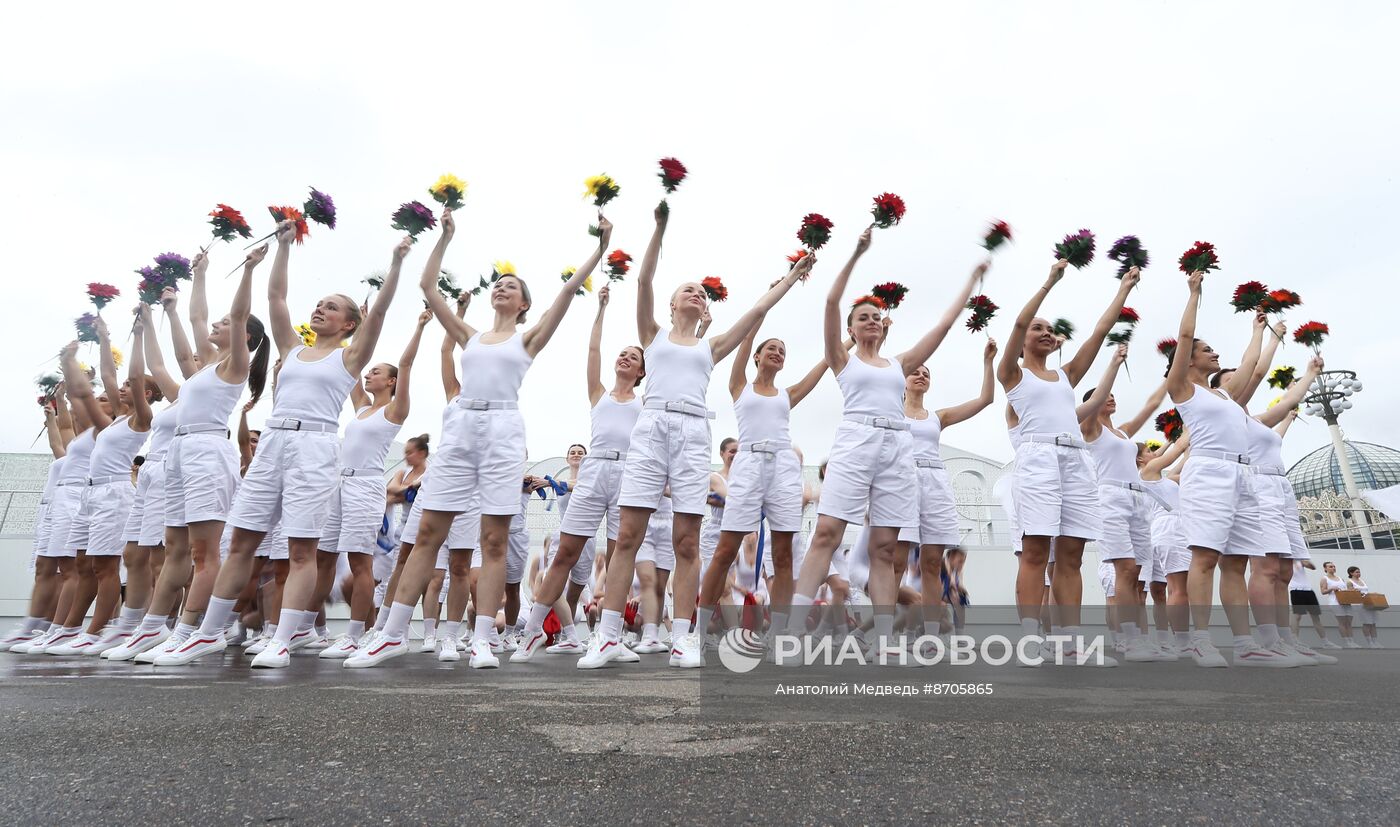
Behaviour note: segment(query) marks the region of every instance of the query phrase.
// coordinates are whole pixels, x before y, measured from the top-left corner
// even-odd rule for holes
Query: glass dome
[[[1353,475],[1359,490],[1378,489],[1400,484],[1400,451],[1370,443],[1346,441]],[[1288,470],[1287,475],[1298,497],[1315,497],[1327,492],[1334,492],[1345,495],[1343,480],[1333,446],[1329,444],[1310,453]]]

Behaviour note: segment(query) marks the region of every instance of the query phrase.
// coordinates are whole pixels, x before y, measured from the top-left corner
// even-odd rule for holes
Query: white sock
[[[1291,628],[1286,626],[1279,626],[1278,631],[1279,635],[1284,642],[1291,644],[1297,644],[1298,642]]]
[[[892,642],[893,634],[894,616],[891,614],[879,613],[874,616],[874,624],[873,629],[876,636],[877,645],[883,645]]]
[[[389,615],[389,608],[384,606],[380,606],[378,611],[374,628],[377,631],[383,631],[387,622]]]
[[[599,625],[603,641],[616,641],[620,639],[623,617],[621,612],[603,609]]]
[[[1170,631],[1159,629],[1155,633],[1155,640],[1160,644],[1166,644],[1170,642],[1171,638]]]
[[[792,598],[792,613],[788,620],[786,633],[790,635],[800,635],[805,633],[809,614],[813,602],[812,598],[795,592]]]
[[[327,627],[323,624],[315,624],[314,627],[318,638],[324,638],[328,637],[328,632]]]
[[[300,610],[299,617],[296,628],[297,633],[313,631],[318,613],[311,610]]]
[[[1136,623],[1132,622],[1126,622],[1120,624],[1121,633],[1126,642],[1130,644],[1134,642],[1139,636],[1139,631]]]
[[[689,619],[681,619],[673,618],[671,625],[672,636],[675,640],[686,636],[690,633],[691,628]]]
[[[278,631],[273,639],[275,643],[285,644],[289,642],[294,635],[303,630],[298,628],[304,617],[302,610],[282,608],[278,622]]]
[[[939,621],[923,621],[923,631],[925,636],[937,636],[939,632]]]
[[[275,637],[277,633],[277,623],[266,623],[261,634],[269,639],[269,640]]]
[[[424,637],[430,637],[435,636],[438,621],[434,618],[428,617],[423,620]]]
[[[203,637],[213,637],[221,633],[225,624],[233,615],[236,599],[225,599],[214,596],[210,596],[202,624],[198,629]]]
[[[581,642],[579,638],[576,625],[572,622],[562,628],[561,635],[568,641],[573,643],[580,644]]]
[[[658,628],[657,624],[651,623],[643,624],[643,628],[641,638],[644,642],[659,638]]]
[[[1175,642],[1182,647],[1188,647],[1191,643],[1191,633],[1187,632],[1175,632],[1174,635]]]
[[[388,615],[385,625],[382,630],[387,637],[396,640],[402,640],[406,635],[415,608],[414,604],[405,604],[395,601],[388,610]]]
[[[769,633],[782,633],[786,628],[789,616],[787,612],[775,611],[771,614]]]
[[[144,615],[144,610],[139,608],[123,607],[120,612],[116,626],[121,632],[131,632],[138,624]]]
[[[454,645],[460,631],[461,621],[444,621],[442,624],[442,633],[441,638],[451,640]]]
[[[1234,647],[1237,649],[1243,649],[1255,644],[1254,639],[1249,635],[1233,635]]]
[[[1256,631],[1262,648],[1268,649],[1279,643],[1280,639],[1279,630],[1278,626],[1274,624],[1257,624]]]
[[[353,620],[348,622],[347,631],[347,636],[354,640],[358,640],[364,634],[366,622]]]
[[[478,614],[475,620],[472,640],[473,644],[479,641],[485,641],[490,643],[496,631],[495,627],[494,618],[480,614]]]
[[[1038,636],[1040,633],[1040,621],[1038,617],[1023,617],[1020,621],[1021,631],[1023,636]]]
[[[174,635],[178,636],[182,639],[188,638],[191,635],[199,631],[199,628],[191,624],[179,623],[175,626]]]
[[[696,631],[702,634],[707,633],[714,613],[714,608],[697,607],[696,612]]]
[[[531,608],[526,628],[527,633],[531,633],[541,631],[542,627],[552,608],[553,607],[542,602],[536,602]]]

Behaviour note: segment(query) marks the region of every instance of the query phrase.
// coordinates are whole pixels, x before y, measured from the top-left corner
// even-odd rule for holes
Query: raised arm
[[[406,236],[395,248],[392,255],[391,265],[382,285],[367,313],[363,315],[361,323],[355,332],[351,343],[343,357],[350,372],[356,373],[365,367],[373,357],[373,353],[382,330],[385,318],[396,291],[403,261],[413,243],[413,238]]]
[[[764,316],[791,288],[795,284],[809,272],[814,258],[811,254],[803,257],[796,266],[765,293],[753,307],[748,311],[728,330],[711,338],[710,344],[714,360],[718,362],[734,350],[742,340],[754,331]]]
[[[955,299],[935,325],[908,350],[899,356],[906,377],[929,359],[942,342],[971,297],[973,289],[982,279],[990,265],[990,259],[979,264],[970,275],[962,290],[955,294]]]
[[[172,402],[178,399],[180,384],[169,373],[165,365],[159,345],[149,307],[143,303],[138,309],[141,321],[141,338],[149,371],[164,398]],[[177,322],[172,317],[171,322],[172,330],[177,328]]]
[[[410,410],[410,382],[412,367],[419,349],[424,328],[432,318],[432,313],[425,309],[419,316],[413,333],[398,362],[398,373],[394,397],[387,407],[385,415],[390,422],[403,424]]]
[[[997,367],[996,376],[1005,389],[1009,390],[1020,384],[1022,368],[1019,360],[1021,356],[1026,335],[1043,302],[1050,292],[1063,277],[1068,261],[1058,259],[1051,267],[1045,282],[1029,299],[1015,320],[1008,340],[1009,344]]]
[[[1266,378],[1272,365],[1278,347],[1283,337],[1286,333],[1286,326],[1280,321],[1275,326],[1265,328],[1273,331],[1273,335],[1265,337],[1261,353],[1248,378],[1247,384],[1241,387],[1239,399],[1247,406],[1248,401],[1252,398]],[[1239,371],[1243,371],[1242,365]]]
[[[660,329],[655,317],[654,277],[670,212],[658,206],[654,211],[655,227],[638,271],[636,315],[639,340],[643,349],[648,347]]]
[[[137,324],[142,328],[133,337],[132,350],[128,365],[129,393],[132,405],[132,411],[128,425],[136,432],[149,430],[152,417],[152,410],[146,394],[146,369],[144,351],[144,329],[149,319],[149,312],[139,315]],[[149,311],[143,303],[140,309]]]
[[[1174,403],[1180,403],[1190,399],[1194,392],[1189,371],[1189,366],[1193,356],[1198,309],[1201,297],[1204,274],[1201,270],[1188,275],[1188,298],[1179,326],[1177,344],[1167,376],[1167,390]]]
[[[1120,430],[1129,437],[1134,436],[1153,415],[1161,405],[1166,396],[1167,388],[1165,380],[1149,396],[1147,401],[1137,414],[1119,425]]]
[[[442,384],[446,398],[450,402],[460,394],[460,382],[456,372],[456,366],[454,356],[455,347],[457,343],[450,332],[445,332],[440,353],[440,367]],[[458,307],[460,312],[464,312],[466,305],[459,302]]]
[[[285,358],[301,341],[292,322],[287,302],[289,254],[295,235],[295,224],[288,219],[277,224],[276,239],[278,245],[268,283],[269,321],[269,330],[281,358]],[[247,263],[245,263],[245,273],[249,272]]]
[[[230,357],[217,367],[217,375],[226,382],[237,383],[244,381],[248,377],[250,358],[248,346],[247,323],[251,309],[251,293],[252,273],[268,252],[265,244],[252,250],[245,261],[242,274],[229,309]],[[278,260],[282,262],[283,273],[281,283],[281,314],[286,317],[285,291],[286,285],[285,250],[290,241],[290,229],[286,243],[282,241],[282,232],[279,228],[279,243]],[[269,283],[269,296],[275,292]],[[278,325],[274,320],[272,329],[277,330]],[[274,308],[273,316],[278,312]]]
[[[603,256],[611,236],[612,224],[600,214],[598,220],[600,233],[598,246],[562,286],[555,299],[535,325],[522,336],[522,344],[532,357],[537,355],[551,339],[569,309],[577,291],[597,267]]]
[[[748,334],[742,340],[734,352],[734,358],[732,363],[728,387],[733,399],[737,400],[748,382],[747,375],[747,364],[752,355],[755,340],[764,316],[760,316],[758,322]]]
[[[1271,428],[1282,423],[1293,410],[1299,405],[1313,383],[1324,368],[1325,364],[1321,356],[1317,355],[1311,359],[1305,376],[1291,384],[1279,399],[1278,403],[1264,411],[1256,417],[1260,422]]]
[[[197,360],[185,331],[180,323],[178,307],[178,294],[171,288],[166,287],[162,292],[160,299],[163,308],[169,320],[173,354],[183,378],[187,379],[200,369],[201,365]],[[145,327],[148,338],[146,344],[148,362],[154,371],[159,354],[159,347],[154,336],[156,327],[148,320]],[[165,385],[162,385],[162,391],[168,399],[175,400],[178,390],[178,384],[174,389],[175,393],[167,392]],[[204,338],[207,342],[207,332]],[[170,378],[167,371],[166,377]]]
[[[1227,391],[1234,400],[1248,411],[1248,399],[1242,395],[1245,391],[1260,360],[1264,335],[1267,324],[1267,318],[1261,313],[1256,315],[1253,321],[1251,338],[1235,370],[1222,381],[1221,388]]]
[[[1175,441],[1170,443],[1161,454],[1148,461],[1144,466],[1144,471],[1149,471],[1161,475],[1183,456],[1190,446],[1189,434],[1184,434]]]
[[[469,340],[474,332],[459,315],[454,315],[453,311],[436,287],[446,250],[455,234],[455,221],[452,210],[444,209],[440,222],[441,230],[438,240],[425,263],[420,283],[426,303],[446,332],[449,339],[457,344],[463,344]]]
[[[112,421],[102,410],[95,397],[92,385],[86,373],[78,366],[75,353],[79,344],[75,341],[64,347],[60,354],[60,365],[64,375],[69,399],[80,409],[81,417],[98,430],[106,427]],[[112,393],[116,394],[116,385],[112,384]]]
[[[216,351],[208,339],[209,335],[208,308],[206,286],[206,276],[208,265],[206,252],[202,251],[195,256],[192,265],[192,281],[190,301],[190,328],[196,354],[202,366],[212,363]],[[183,336],[183,332],[176,334],[174,330],[177,319],[171,315],[172,337]],[[173,300],[167,305],[163,291],[162,302],[168,313],[174,304]],[[175,343],[177,358],[179,353],[179,342]],[[193,373],[185,373],[186,379]]]
[[[1133,267],[1126,273],[1114,298],[1074,355],[1064,366],[1064,370],[1073,385],[1077,385],[1089,371],[1107,335],[1116,323],[1129,293],[1138,283],[1140,279],[1139,268]]]
[[[867,228],[859,237],[855,248],[847,262],[838,273],[829,290],[824,310],[824,348],[827,363],[833,373],[839,375],[846,365],[849,357],[846,347],[842,346],[845,330],[843,322],[843,299],[850,278],[857,263],[869,248],[872,238],[872,228]],[[794,268],[811,259],[814,255],[808,252]]]
[[[787,388],[790,408],[796,407],[817,386],[824,375],[828,367],[827,361],[825,357],[817,363],[796,383]]]
[[[119,383],[117,371],[111,345],[109,332],[104,319],[99,314],[94,324],[99,340],[97,346],[99,353],[99,368],[102,385],[108,396],[114,414],[121,412],[121,406],[117,397]],[[99,421],[90,417],[95,424]]]
[[[601,344],[603,324],[606,310],[610,297],[609,287],[605,284],[599,288],[597,296],[598,308],[590,333],[586,363],[586,386],[590,405],[595,405],[607,391],[601,381]]]
[[[989,338],[984,348],[983,359],[983,380],[979,396],[973,399],[955,406],[935,411],[935,415],[939,418],[940,428],[945,428],[972,418],[990,405],[994,399],[994,361],[997,350],[996,342]]]
[[[1076,414],[1081,426],[1081,433],[1088,442],[1098,439],[1103,427],[1098,420],[1098,414],[1110,395],[1120,367],[1126,359],[1128,349],[1126,344],[1120,344],[1116,348],[1103,377],[1088,399],[1076,407]]]
[[[66,382],[62,382],[59,387],[54,398],[55,413],[63,445],[69,444],[76,435],[76,431],[72,415],[67,398],[66,387]]]
[[[256,401],[251,399],[241,407],[237,432],[237,440],[240,456],[240,470],[246,470],[251,463],[254,455],[250,430],[248,426],[247,417],[248,412],[255,406]]]
[[[62,433],[57,420],[56,407],[51,401],[43,405],[45,420],[45,429],[51,453],[55,459],[61,458],[66,455],[66,444],[63,438]]]
[[[706,307],[702,314],[696,329],[695,338],[700,339],[705,338],[712,324],[713,320],[710,308]]]

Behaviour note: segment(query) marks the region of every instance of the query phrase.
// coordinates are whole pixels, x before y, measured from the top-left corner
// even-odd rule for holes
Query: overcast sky
[[[317,227],[291,260],[291,313],[301,321],[325,292],[363,293],[360,278],[387,265],[396,237],[388,216],[447,171],[471,185],[446,266],[469,280],[500,257],[515,261],[542,305],[553,294],[558,272],[590,252],[582,179],[607,171],[623,189],[609,210],[617,245],[641,259],[659,192],[656,159],[676,155],[692,172],[677,194],[657,287],[663,297],[679,282],[719,274],[732,294],[714,313],[722,330],[783,271],[802,215],[821,211],[837,224],[809,285],[796,287],[763,328],[788,342],[788,383],[820,357],[820,313],[827,286],[867,222],[870,197],[889,189],[908,201],[906,222],[878,235],[852,281],[852,295],[890,278],[910,285],[889,349],[902,349],[948,305],[950,293],[982,256],[977,245],[988,218],[1011,222],[1017,243],[997,255],[985,292],[1003,308],[991,330],[1000,339],[1051,263],[1051,244],[1082,226],[1099,235],[1099,261],[1067,276],[1042,310],[1088,328],[1118,287],[1105,248],[1121,234],[1139,234],[1154,259],[1131,303],[1143,316],[1119,408],[1133,410],[1160,380],[1164,364],[1150,346],[1175,331],[1186,289],[1174,260],[1198,238],[1216,243],[1224,267],[1207,279],[1200,333],[1234,362],[1250,328],[1226,303],[1235,284],[1253,278],[1301,292],[1306,305],[1287,319],[1330,323],[1329,366],[1357,369],[1368,386],[1344,421],[1349,438],[1393,443],[1391,366],[1398,333],[1380,288],[1395,276],[1397,112],[1394,3],[882,4],[613,2],[339,7],[336,15],[315,4],[26,4],[9,8],[0,48],[3,167],[0,220],[8,240],[6,330],[11,383],[0,410],[0,451],[26,451],[41,421],[32,386],[87,305],[85,283],[108,281],[134,300],[137,268],[169,249],[191,256],[207,238],[206,213],[219,201],[244,211],[260,235],[272,229],[265,205],[300,202],[311,184],[335,197],[341,222],[334,232]],[[527,376],[522,394],[532,459],[561,454],[568,443],[588,440],[583,349],[596,300],[583,296]],[[933,359],[930,408],[975,396],[983,338],[957,327]],[[813,462],[827,454],[841,402],[831,377],[794,413],[793,435]],[[439,329],[426,334],[405,434],[438,430],[443,399],[436,368]],[[421,306],[415,282],[429,245],[411,253],[377,358],[395,362]],[[1010,458],[999,394],[995,408],[948,433],[946,442],[1002,460]],[[636,340],[631,279],[614,290],[604,353]],[[226,310],[241,244],[213,250],[211,311]],[[735,431],[723,363],[710,387],[716,440]],[[1290,462],[1327,441],[1324,425],[1296,424],[1284,450]],[[1304,368],[1307,350],[1291,343],[1278,361]],[[255,313],[265,314],[265,266],[255,287]]]

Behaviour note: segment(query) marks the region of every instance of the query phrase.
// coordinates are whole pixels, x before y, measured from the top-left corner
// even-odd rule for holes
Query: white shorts
[[[32,558],[43,554],[47,547],[50,528],[49,517],[49,503],[41,501],[35,515],[35,532],[32,544],[31,569],[33,564]]]
[[[1151,531],[1149,501],[1146,494],[1113,485],[1100,485],[1099,490],[1099,502],[1102,527],[1097,542],[1100,559],[1108,560],[1133,557],[1138,565],[1146,567],[1151,565],[1153,557],[1153,540]]]
[[[593,568],[596,557],[596,539],[591,538],[586,541],[578,559],[570,570],[570,581],[579,585],[587,586],[592,583],[593,575]],[[542,570],[551,566],[558,550],[560,539],[559,532],[555,532],[552,538],[548,555],[543,559]],[[573,507],[571,499],[570,512]]]
[[[620,510],[618,505],[626,460],[612,460],[586,456],[581,465],[578,478],[569,497],[568,506],[560,521],[560,532],[582,537],[595,538],[600,525],[606,520],[606,537],[610,540],[616,541],[620,524]]]
[[[918,525],[912,528],[902,529],[898,537],[898,541],[925,545],[932,544],[950,546],[959,544],[962,537],[957,516],[956,504],[946,469],[929,467],[914,467],[914,476],[918,497]]]
[[[909,431],[883,428],[842,420],[837,428],[817,509],[819,515],[831,516],[850,524],[861,525],[868,512],[870,525],[879,527],[914,528],[918,523],[917,491],[909,483],[909,470],[914,466],[912,436]]]
[[[164,541],[165,482],[166,471],[163,459],[153,460],[148,459],[139,469],[134,499],[123,532],[124,541],[133,542],[142,547],[154,547],[162,545]]]
[[[1180,481],[1180,506],[1177,510],[1187,545],[1234,555],[1261,556],[1268,552],[1261,526],[1261,513],[1258,499],[1248,466],[1239,463],[1192,454],[1185,464]]]
[[[1260,506],[1263,543],[1271,554],[1283,554],[1293,559],[1308,560],[1310,556],[1302,534],[1296,495],[1287,477],[1278,475],[1251,473]]]
[[[1345,617],[1352,617],[1351,606],[1338,603],[1336,604],[1324,604],[1323,608],[1328,609],[1334,616]]]
[[[227,520],[240,484],[238,451],[226,437],[215,433],[193,433],[176,436],[171,442],[164,460],[165,472],[165,502],[164,525],[171,527],[187,527],[190,523]]]
[[[280,523],[275,525],[264,539],[268,542],[268,558],[274,561],[289,560],[289,545],[287,536]]]
[[[479,498],[479,513],[496,516],[514,516],[521,511],[520,487],[526,456],[525,428],[519,410],[468,410],[452,402],[443,416],[443,442],[429,467],[415,502],[430,510],[462,513],[473,508],[473,500]]]
[[[1020,530],[1014,495],[1014,486],[1012,480],[1015,469],[1013,462],[994,483],[992,490],[992,496],[1000,505],[1006,517],[1012,552],[1019,555],[1022,551],[1022,534]]]
[[[1100,536],[1099,499],[1096,473],[1087,450],[1070,446],[1027,440],[1017,448],[1012,482],[1020,533],[1024,536],[1063,536],[1094,540]]]
[[[1352,610],[1350,614],[1354,617],[1356,622],[1362,625],[1375,625],[1378,620],[1379,611],[1371,608],[1360,605],[1346,607]]]
[[[135,493],[135,488],[127,477],[117,481],[81,487],[79,512],[74,522],[69,542],[73,542],[81,531],[86,541],[85,545],[75,547],[85,549],[88,556],[120,556],[126,547],[123,535],[127,519]]]
[[[279,521],[286,537],[320,539],[330,511],[332,497],[341,479],[337,471],[340,445],[339,437],[333,432],[295,431],[279,429],[266,429],[261,436],[256,453],[239,489],[228,521],[237,527],[253,531],[266,532]]]
[[[391,551],[378,553],[374,555],[372,567],[372,576],[376,583],[386,583],[391,576],[397,563],[398,548]]]
[[[1183,545],[1174,544],[1169,546],[1158,545],[1154,547],[1153,581],[1158,582],[1166,582],[1168,575],[1184,573],[1190,571],[1191,559],[1191,552]]]
[[[523,524],[523,515],[520,519],[521,524],[518,528],[513,524],[507,539],[506,566],[506,577],[505,582],[509,585],[514,585],[522,582],[525,568],[529,555],[530,534]]]
[[[56,486],[48,509],[46,546],[39,551],[39,556],[52,557],[74,557],[77,549],[68,546],[68,537],[79,506],[84,483]]]
[[[704,514],[709,490],[711,424],[709,418],[655,409],[643,409],[632,432],[629,452],[625,463],[618,505],[656,510],[666,487],[669,483],[673,512],[698,515]]]
[[[454,516],[445,542],[439,549],[439,559],[443,562],[437,568],[447,569],[446,551],[451,549],[466,550],[475,549],[479,546],[480,514],[474,510],[468,510]],[[416,545],[422,510],[419,499],[415,499],[400,534],[400,544]]]
[[[371,554],[377,551],[377,537],[384,518],[386,484],[381,476],[340,476],[340,482],[331,497],[329,514],[320,538],[319,549],[326,551]]]
[[[762,518],[770,530],[782,532],[796,532],[802,529],[803,478],[801,465],[795,452],[789,448],[772,453],[740,450],[734,458],[728,480],[728,496],[721,527],[723,531],[748,533],[758,530]]]
[[[672,540],[673,514],[662,513],[653,515],[649,520],[645,536],[635,558],[637,563],[650,562],[657,568],[672,572],[675,568],[675,554]]]

